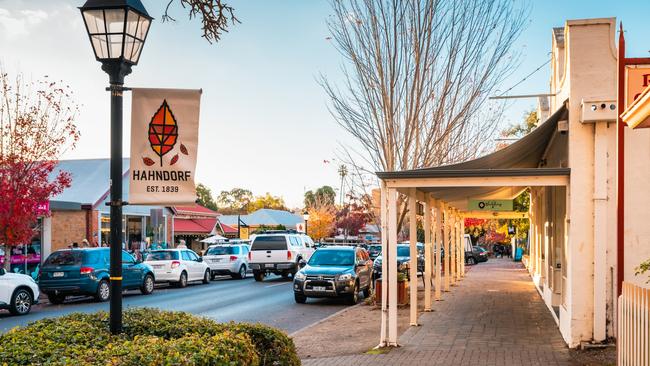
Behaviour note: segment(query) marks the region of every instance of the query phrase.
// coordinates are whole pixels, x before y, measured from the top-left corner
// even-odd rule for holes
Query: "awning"
[[[175,218],[174,221],[174,231],[175,235],[192,234],[207,235],[212,233],[217,221],[217,218],[209,219],[197,219]]]
[[[466,209],[467,201],[474,198],[489,199],[513,199],[524,190],[526,185],[517,185],[518,177],[543,177],[567,176],[571,173],[569,168],[559,167],[549,167],[546,162],[546,154],[550,144],[559,135],[558,128],[559,121],[568,119],[568,112],[564,103],[555,113],[542,123],[530,133],[508,146],[502,149],[476,159],[460,163],[443,166],[392,172],[378,172],[376,176],[385,181],[408,181],[415,182],[428,179],[437,179],[441,181],[453,181],[457,179],[463,179],[468,184],[442,184],[438,186],[423,186],[408,183],[404,186],[417,186],[420,191],[430,193],[436,198],[447,202],[460,209]],[[511,181],[513,184],[504,184],[498,187],[492,186],[482,186],[476,182],[487,177],[491,178],[500,177],[504,182]]]

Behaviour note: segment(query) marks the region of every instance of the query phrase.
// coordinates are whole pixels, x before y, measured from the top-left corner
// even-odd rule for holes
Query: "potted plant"
[[[409,300],[407,287],[408,281],[408,275],[404,272],[399,272],[397,276],[398,300],[398,305],[408,304],[408,300]],[[382,289],[382,278],[375,279],[375,286],[374,295],[377,303],[381,303]]]

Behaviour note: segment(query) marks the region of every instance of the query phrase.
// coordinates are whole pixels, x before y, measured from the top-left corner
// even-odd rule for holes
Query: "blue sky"
[[[326,0],[230,0],[242,23],[232,27],[219,43],[211,45],[201,38],[200,24],[196,21],[189,22],[183,9],[177,5],[172,11],[178,21],[174,23],[160,23],[165,1],[143,0],[146,7],[155,19],[140,62],[125,82],[129,86],[203,88],[197,178],[217,192],[235,187],[249,188],[256,194],[270,193],[283,196],[290,207],[301,205],[303,192],[327,184],[338,187],[335,157],[340,144],[355,144],[334,121],[327,109],[327,98],[316,81],[321,72],[337,81],[340,77],[341,58],[328,39],[326,20],[331,11]],[[78,122],[83,137],[77,148],[67,153],[65,158],[89,158],[108,157],[109,147],[107,78],[95,61],[77,8],[84,1],[44,0],[0,0],[0,61],[9,73],[20,71],[34,79],[44,75],[65,81],[75,90],[77,99],[83,106]],[[545,61],[549,54],[552,27],[562,26],[566,19],[601,17],[616,17],[624,22],[629,56],[650,57],[650,31],[647,25],[650,1],[529,0],[530,22],[515,47],[523,53],[518,71],[502,83],[501,89],[506,90]],[[548,66],[510,92],[514,94],[548,93]],[[506,125],[519,121],[526,110],[535,107],[532,98],[511,103],[502,123]],[[130,100],[125,98],[125,151],[128,152]]]

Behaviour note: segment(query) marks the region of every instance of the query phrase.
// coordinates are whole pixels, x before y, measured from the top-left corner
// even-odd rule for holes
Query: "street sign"
[[[513,200],[487,200],[469,200],[468,207],[469,210],[488,211],[513,211]]]

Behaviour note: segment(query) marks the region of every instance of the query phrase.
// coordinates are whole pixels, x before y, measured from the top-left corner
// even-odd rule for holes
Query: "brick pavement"
[[[513,262],[509,259],[491,259],[487,262],[473,266],[464,279],[448,293],[443,293],[443,301],[434,302],[433,312],[421,314],[419,321],[421,326],[409,328],[399,339],[400,347],[385,354],[373,355],[364,354],[302,360],[305,366],[420,365],[484,365],[488,366],[515,365],[574,365],[570,359],[569,352],[549,311],[536,290],[527,272],[520,263]]]

